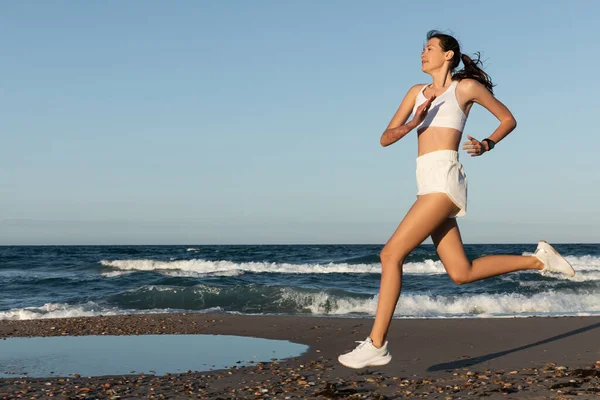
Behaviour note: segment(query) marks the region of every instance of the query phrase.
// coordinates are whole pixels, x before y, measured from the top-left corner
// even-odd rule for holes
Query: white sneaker
[[[369,366],[381,366],[389,363],[392,357],[387,350],[387,346],[388,342],[386,341],[380,349],[374,346],[370,337],[369,337],[364,341],[356,341],[360,343],[354,350],[346,354],[340,355],[337,360],[344,366],[357,369]]]
[[[542,272],[555,272],[562,273],[570,277],[575,276],[575,271],[567,260],[563,257],[548,243],[542,240],[538,243],[538,247],[533,255],[541,261],[544,265]]]

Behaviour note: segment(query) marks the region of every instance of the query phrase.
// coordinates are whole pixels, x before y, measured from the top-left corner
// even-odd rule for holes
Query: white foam
[[[590,272],[583,270],[585,271],[577,271],[577,274],[573,277],[569,277],[565,275],[556,273],[544,273],[543,276],[553,278],[552,280],[543,279],[545,280],[523,281],[519,274],[508,274],[500,276],[500,279],[516,284],[522,287],[543,288],[549,288],[564,285],[565,282],[591,282],[600,281],[600,272]],[[538,271],[528,271],[522,273],[535,274],[539,274],[542,276]]]
[[[588,255],[583,256],[566,256],[564,257],[572,266],[575,270],[577,274],[573,277],[568,277],[564,275],[556,274],[550,274],[548,275],[560,280],[566,280],[576,282],[600,281],[600,257]],[[504,275],[508,278],[515,280],[514,275]],[[526,286],[526,283],[519,282],[519,285]],[[544,282],[545,285],[551,286],[549,282]],[[533,253],[524,253],[524,255],[530,255]]]
[[[415,274],[433,274],[437,275],[447,273],[441,261],[436,261],[429,259],[422,262],[408,262],[403,265],[403,269],[404,273]]]
[[[571,281],[577,282],[594,281],[600,281],[600,271],[596,272],[587,272],[583,271],[579,270],[581,271],[577,271],[577,273],[574,277],[566,278],[567,279]]]
[[[301,292],[293,289],[286,288],[282,290],[282,297],[275,302],[279,304],[286,302],[293,302],[299,307],[313,314],[341,315],[357,313],[362,314],[374,314],[377,304],[377,297],[367,299],[347,298],[340,298],[324,292],[314,293]]]
[[[119,270],[115,271],[103,272],[100,274],[105,277],[110,278],[117,277],[130,274],[134,272],[135,271],[128,271]]]
[[[600,272],[600,257],[591,255],[579,256],[563,255],[564,258],[572,265],[576,272],[587,271],[596,271]],[[529,252],[525,252],[521,254],[523,255],[530,256],[534,253]]]
[[[456,315],[468,314],[475,316],[500,315],[572,315],[576,313],[600,313],[600,298],[598,294],[586,293],[575,294],[571,293],[560,293],[549,291],[529,296],[514,293],[487,295],[487,294],[435,297],[424,295],[410,295],[401,298],[397,308],[397,312],[405,315],[423,317],[423,316]]]
[[[237,263],[229,261],[210,261],[201,259],[166,261],[143,259],[141,260],[102,260],[101,264],[108,267],[131,271],[156,271],[164,273],[164,271],[185,271],[198,274],[213,274],[213,276],[234,271],[240,272],[294,274],[358,273],[369,274],[381,274],[381,263],[361,264],[333,263],[323,264],[302,264],[255,262]],[[570,279],[577,282],[593,280],[600,280],[600,257],[590,256],[567,256],[566,258],[573,266],[577,272],[576,276]],[[441,261],[429,259],[421,262],[408,262],[402,267],[405,274],[416,274],[437,275],[447,273]],[[196,276],[192,274],[184,275],[178,276]]]
[[[30,307],[13,309],[8,311],[0,312],[0,320],[23,320],[36,319],[59,318],[90,316],[103,315],[115,315],[121,312],[117,309],[105,309],[92,302],[78,305],[71,305],[63,303],[47,303],[40,307]]]
[[[428,317],[444,318],[455,317],[472,317],[549,315],[557,316],[564,315],[600,315],[600,295],[591,293],[587,294],[573,294],[545,292],[529,297],[517,294],[486,295],[432,296],[411,294],[401,296],[395,311],[395,317],[415,317],[419,318]],[[293,300],[300,306],[314,314],[324,314],[343,315],[356,313],[374,315],[377,307],[377,296],[367,299],[337,298],[322,292],[315,294],[304,293],[291,290],[284,294],[283,299],[287,301]]]
[[[180,270],[175,270],[173,271],[165,271],[164,275],[172,277],[187,277],[194,278],[211,277],[215,277],[219,276],[222,277],[233,277],[243,275],[244,273],[243,271],[235,270],[214,272],[200,273],[200,272]]]
[[[574,256],[565,256],[564,258],[572,265],[576,272],[595,271],[600,272],[600,257],[587,255],[578,257]]]
[[[354,273],[380,274],[382,266],[378,263],[365,264],[330,263],[326,264],[301,264],[257,262],[237,263],[226,261],[209,261],[200,259],[171,261],[161,261],[146,259],[144,260],[103,260],[99,263],[105,266],[122,270],[147,271],[161,271],[176,270],[193,272],[201,274],[213,273],[212,274],[235,271],[261,273],[300,274]],[[405,273],[414,274],[441,274],[446,273],[441,261],[425,260],[424,262],[406,263],[403,268]]]
[[[131,309],[108,308],[102,307],[93,302],[89,302],[84,304],[72,305],[61,303],[47,303],[39,307],[29,307],[12,309],[8,311],[0,312],[0,320],[27,320],[40,319],[63,318],[86,317],[104,315],[102,316],[133,314],[147,314],[177,312],[217,313],[224,311],[219,307],[214,307],[204,310],[193,310],[153,309],[149,310],[145,309],[141,310]]]

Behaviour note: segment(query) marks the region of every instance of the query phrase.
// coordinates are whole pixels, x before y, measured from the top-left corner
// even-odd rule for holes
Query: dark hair
[[[434,38],[439,39],[442,50],[446,52],[452,50],[454,54],[451,60],[451,70],[454,71],[458,66],[461,60],[463,60],[464,68],[453,73],[452,78],[454,80],[460,80],[468,78],[476,80],[482,84],[493,94],[493,88],[495,85],[493,84],[489,75],[482,70],[483,64],[480,59],[480,53],[476,53],[476,57],[475,61],[465,54],[461,54],[460,47],[458,41],[453,37],[436,30],[432,30],[427,33],[427,40]]]

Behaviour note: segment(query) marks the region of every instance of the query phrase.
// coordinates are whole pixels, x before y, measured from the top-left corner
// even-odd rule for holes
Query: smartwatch
[[[483,139],[482,142],[487,142],[488,146],[488,151],[491,151],[495,146],[495,142],[493,140],[486,138],[487,139]]]

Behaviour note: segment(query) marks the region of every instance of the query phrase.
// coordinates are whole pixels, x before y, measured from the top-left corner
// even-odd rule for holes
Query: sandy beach
[[[0,336],[4,338],[36,336],[179,334],[224,334],[286,340],[311,346],[307,352],[296,358],[219,371],[197,372],[159,376],[134,374],[123,376],[50,378],[0,379],[0,399],[23,398],[200,398],[215,399],[248,398],[278,399],[307,398],[340,399],[345,398],[378,399],[429,398],[452,399],[480,397],[493,398],[597,398],[600,392],[600,317],[464,319],[401,319],[393,321],[389,338],[393,361],[385,367],[354,370],[338,365],[336,355],[353,348],[356,340],[364,340],[370,330],[372,319],[274,316],[250,316],[219,314],[150,314],[16,321],[0,321]]]

